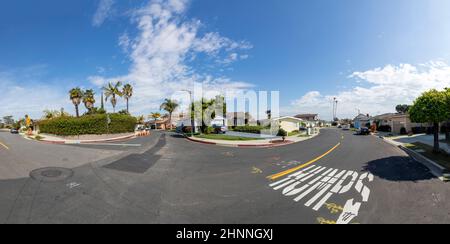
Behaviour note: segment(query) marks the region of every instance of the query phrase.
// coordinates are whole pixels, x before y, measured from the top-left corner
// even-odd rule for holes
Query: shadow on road
[[[428,168],[408,157],[394,156],[395,157],[390,157],[372,161],[367,163],[363,168],[363,170],[381,178],[386,180],[393,181],[411,181],[413,182],[427,180],[437,178],[429,172]]]
[[[121,171],[133,173],[137,173],[142,174],[148,171],[162,156],[157,154],[166,144],[166,135],[162,134],[158,140],[157,144],[152,148],[142,154],[132,154],[126,157],[107,165],[103,166],[105,168]]]
[[[171,134],[170,136],[173,138],[183,139],[186,138],[184,135],[178,134]]]

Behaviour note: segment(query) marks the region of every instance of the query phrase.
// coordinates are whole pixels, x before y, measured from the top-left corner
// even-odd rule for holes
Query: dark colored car
[[[10,129],[10,133],[13,134],[19,134],[19,131],[18,130],[13,128],[14,129]]]
[[[214,125],[213,124],[214,132],[217,134],[226,134],[227,130],[227,127],[226,126]]]
[[[368,128],[364,127],[362,128],[360,128],[357,133],[359,135],[370,135],[370,130]]]

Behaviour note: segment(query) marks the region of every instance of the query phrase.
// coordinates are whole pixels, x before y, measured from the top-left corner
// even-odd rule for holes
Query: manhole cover
[[[43,182],[52,182],[63,181],[73,176],[73,172],[71,169],[52,167],[48,167],[50,168],[44,168],[35,170],[30,173],[30,177],[35,180]]]

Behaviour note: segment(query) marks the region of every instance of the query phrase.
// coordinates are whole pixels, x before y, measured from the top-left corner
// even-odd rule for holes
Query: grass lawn
[[[450,170],[450,155],[443,151],[442,152],[438,154],[434,154],[433,151],[433,147],[423,143],[415,142],[417,143],[413,143],[405,144],[406,147],[415,151],[430,159],[449,170]]]
[[[205,139],[219,140],[236,141],[244,141],[259,140],[263,140],[259,138],[248,138],[244,137],[232,136],[220,134],[203,134],[201,135],[197,135],[194,137]]]

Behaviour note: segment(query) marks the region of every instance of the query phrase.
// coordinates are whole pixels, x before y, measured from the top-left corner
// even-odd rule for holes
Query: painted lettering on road
[[[270,187],[277,191],[280,191],[284,196],[292,198],[296,202],[302,202],[307,207],[311,207],[314,211],[318,211],[324,206],[336,210],[338,205],[327,205],[327,201],[336,195],[348,194],[352,189],[357,193],[357,197],[351,198],[345,203],[341,214],[335,223],[340,224],[348,224],[358,215],[362,204],[368,202],[370,194],[370,190],[365,184],[374,181],[374,176],[369,173],[359,174],[353,171],[342,170],[313,165],[270,184]]]

